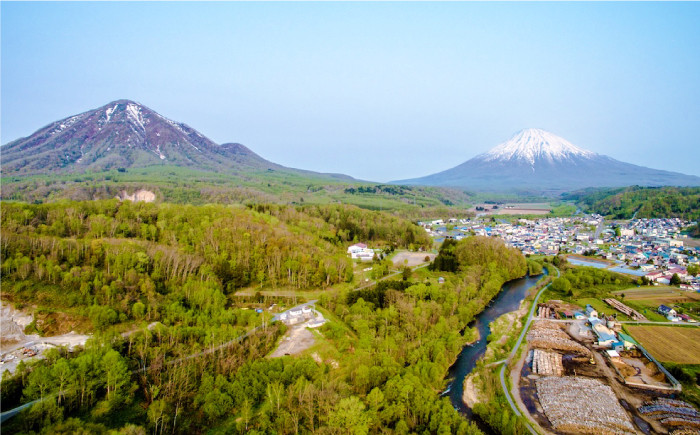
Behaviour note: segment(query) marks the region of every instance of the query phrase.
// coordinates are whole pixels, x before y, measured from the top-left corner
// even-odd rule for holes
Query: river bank
[[[520,309],[522,303],[531,288],[537,284],[542,275],[536,276],[527,276],[510,281],[503,285],[500,292],[492,299],[490,303],[474,320],[469,326],[478,332],[479,336],[474,342],[465,346],[458,356],[455,362],[449,369],[448,376],[451,380],[448,388],[448,392],[452,405],[459,411],[468,418],[472,417],[471,408],[464,402],[464,380],[474,369],[478,361],[485,355],[488,344],[488,337],[491,332],[490,324],[503,315]],[[470,394],[470,396],[477,397],[477,395]]]

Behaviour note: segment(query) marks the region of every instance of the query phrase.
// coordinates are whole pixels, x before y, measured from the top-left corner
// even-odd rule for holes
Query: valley
[[[697,121],[700,105],[700,2],[50,2],[0,1],[1,48],[0,155],[0,433],[11,435],[243,435],[698,435],[700,431],[700,162]]]

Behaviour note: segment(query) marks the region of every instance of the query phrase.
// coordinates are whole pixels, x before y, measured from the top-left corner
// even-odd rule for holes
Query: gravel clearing
[[[24,335],[24,328],[32,322],[34,316],[15,309],[7,303],[0,301],[0,330],[2,337],[0,344],[1,359],[2,363],[1,367],[2,373],[6,370],[13,374],[19,361],[42,358],[43,351],[49,348],[59,346],[67,346],[69,350],[84,345],[90,336],[73,332],[51,337],[42,337],[38,335]]]

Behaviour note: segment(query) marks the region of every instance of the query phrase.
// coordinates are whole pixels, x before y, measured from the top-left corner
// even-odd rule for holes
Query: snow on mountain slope
[[[530,128],[522,130],[516,134],[507,141],[493,148],[486,153],[478,157],[486,161],[518,159],[525,161],[533,166],[538,159],[545,159],[551,162],[564,160],[574,158],[591,158],[597,155],[593,152],[577,147],[566,140],[549,132],[539,129]]]
[[[259,170],[284,168],[266,160],[244,147],[233,152],[229,147],[220,146],[185,124],[170,120],[145,106],[130,100],[118,100],[96,109],[52,123],[29,136],[9,143],[2,147],[4,174],[29,174],[59,171],[101,170],[121,167],[126,168],[165,164],[209,170]]]
[[[142,104],[129,100],[117,100],[98,108],[51,123],[27,137],[18,139],[2,146],[2,174],[14,176],[106,170],[116,168],[126,168],[168,165],[193,168],[197,170],[222,172],[230,175],[258,173],[264,171],[276,171],[311,177],[352,180],[351,177],[340,174],[325,174],[286,167],[266,160],[248,148],[238,143],[217,144],[186,124],[170,120]]]

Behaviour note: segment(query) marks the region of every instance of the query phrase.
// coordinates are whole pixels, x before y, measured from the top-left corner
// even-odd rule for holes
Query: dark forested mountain
[[[477,190],[496,191],[529,190],[552,191],[563,191],[591,187],[611,187],[635,185],[650,186],[700,186],[700,177],[672,172],[647,168],[627,163],[577,147],[564,139],[553,134],[539,129],[525,129],[516,134],[512,138],[489,151],[448,170],[420,178],[396,181],[397,184],[410,184],[458,187]]]
[[[287,168],[264,159],[243,145],[235,143],[219,145],[185,124],[170,120],[141,104],[128,100],[118,100],[101,107],[57,121],[42,128],[28,137],[10,142],[2,147],[3,175],[22,175],[64,172],[82,172],[86,170],[102,170],[160,165],[187,167],[200,170],[236,173],[259,170],[277,170],[309,174],[315,173]]]

